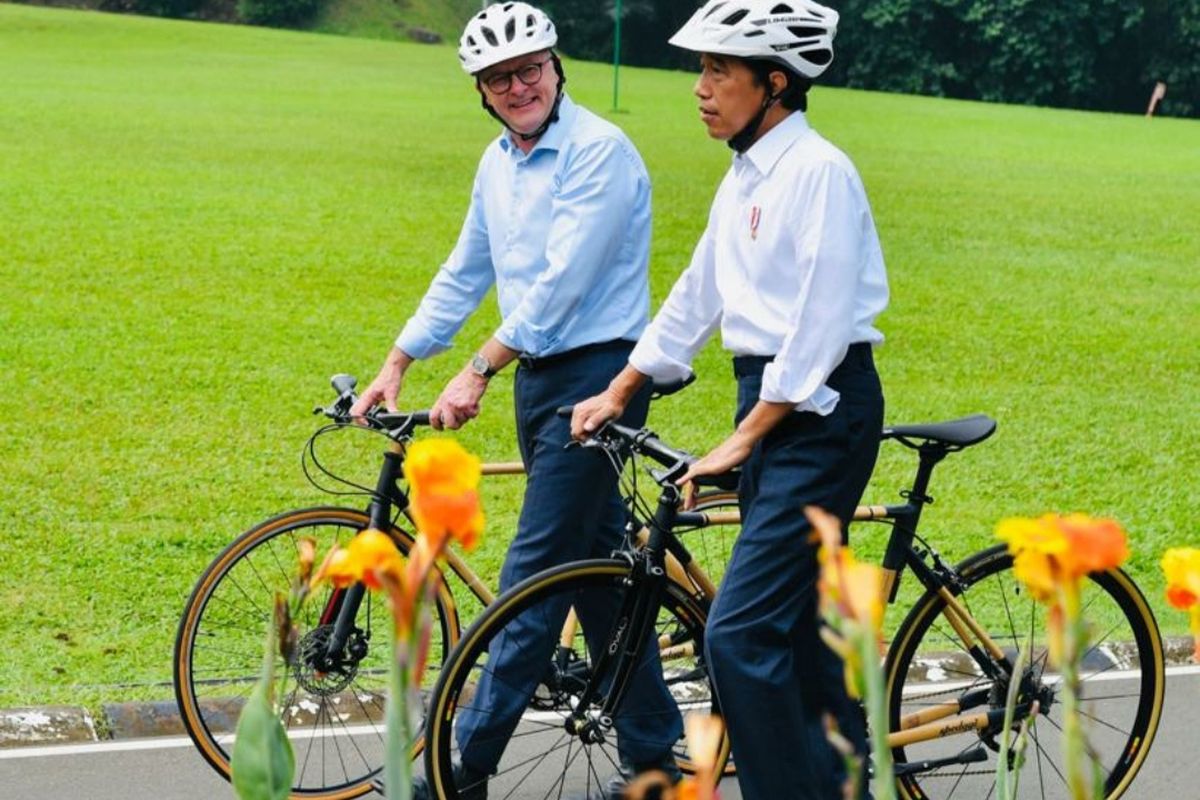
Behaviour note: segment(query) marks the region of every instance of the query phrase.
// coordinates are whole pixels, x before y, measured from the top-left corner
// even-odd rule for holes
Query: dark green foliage
[[[1081,0],[1049,4],[1020,0],[848,0],[840,5],[843,20],[838,37],[838,55],[824,82],[848,86],[964,98],[1128,112],[1143,112],[1155,81],[1166,80],[1170,89],[1162,111],[1185,116],[1196,112],[1199,68],[1195,55],[1200,44],[1200,3],[1195,0]]]
[[[675,68],[693,68],[697,60],[695,55],[667,45],[667,39],[687,20],[700,4],[694,0],[622,0],[621,64]],[[560,38],[560,45],[564,52],[578,59],[612,62],[615,12],[616,0],[544,0],[539,5],[554,19]]]
[[[1188,116],[1200,111],[1200,0],[1067,0],[1051,3],[1028,0],[827,0],[842,14],[834,63],[822,82],[827,84],[970,99],[1141,113],[1157,80],[1166,81],[1169,90],[1159,113]],[[696,62],[694,55],[665,45],[667,40],[699,5],[695,0],[623,0],[622,64],[690,69]],[[580,59],[607,61],[613,57],[614,0],[546,0],[542,4],[557,22],[564,51]]]
[[[203,16],[202,11],[208,3],[204,0],[100,0],[98,6],[99,10],[122,13],[129,13],[176,18],[198,18]]]
[[[278,27],[300,27],[311,21],[321,7],[321,0],[238,0],[238,12],[241,20],[250,24]]]

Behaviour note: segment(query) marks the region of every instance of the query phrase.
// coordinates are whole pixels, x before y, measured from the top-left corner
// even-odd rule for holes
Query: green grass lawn
[[[478,156],[495,131],[450,48],[0,5],[0,375],[0,530],[0,705],[166,696],[177,616],[198,573],[237,532],[282,509],[328,501],[306,483],[298,467],[302,445],[318,423],[307,412],[328,399],[327,376],[345,370],[369,379],[458,232]],[[889,340],[878,353],[891,422],[933,421],[983,410],[1000,420],[996,437],[939,467],[926,520],[935,545],[955,560],[992,542],[993,523],[1005,515],[1077,510],[1119,518],[1133,536],[1131,570],[1154,601],[1165,629],[1182,631],[1182,616],[1164,607],[1157,561],[1165,546],[1200,542],[1192,511],[1200,506],[1200,363],[1194,336],[1200,325],[1200,125],[1193,121],[1123,117],[817,88],[809,115],[815,126],[854,157],[869,189],[889,268],[894,301],[880,323]],[[622,113],[611,115],[639,145],[654,179],[656,215],[652,276],[656,303],[684,267],[730,153],[702,133],[687,74],[630,69],[622,73]],[[700,451],[728,431],[733,400],[728,359],[715,342],[698,361],[698,385],[658,406],[652,423],[672,444]],[[490,299],[449,355],[413,369],[406,402],[425,407],[498,321]],[[488,459],[514,459],[509,374],[502,374],[462,441]],[[504,478],[488,486],[489,540],[472,563],[494,576],[517,515],[520,479]],[[570,92],[597,111],[610,106],[610,67],[569,62]],[[887,446],[869,499],[891,502],[914,466],[906,450]],[[365,439],[337,451],[344,468],[374,469],[378,445]],[[882,537],[870,529],[857,539],[867,555],[877,554]]]

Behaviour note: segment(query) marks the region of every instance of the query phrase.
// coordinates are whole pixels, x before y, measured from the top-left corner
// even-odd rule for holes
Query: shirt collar
[[[540,150],[559,151],[571,127],[578,112],[578,108],[564,91],[558,110],[559,117],[539,139],[529,155]],[[500,145],[505,152],[515,156],[524,156],[513,141],[510,132],[505,128],[500,137]]]
[[[759,173],[765,176],[770,173],[774,166],[794,142],[807,133],[810,129],[803,111],[797,110],[792,112],[751,146],[744,154],[736,154],[734,158],[736,162],[746,159],[754,166]]]

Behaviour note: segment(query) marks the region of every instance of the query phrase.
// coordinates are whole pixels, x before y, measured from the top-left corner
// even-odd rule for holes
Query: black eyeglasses
[[[514,70],[495,73],[481,81],[493,94],[503,94],[509,91],[512,85],[512,80],[514,76],[524,85],[531,86],[535,84],[541,79],[544,65],[552,61],[552,56],[542,61],[526,64]]]

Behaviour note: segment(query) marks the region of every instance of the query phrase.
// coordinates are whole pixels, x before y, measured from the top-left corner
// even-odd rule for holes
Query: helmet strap
[[[778,100],[782,93],[778,94],[771,94],[769,90],[760,109],[742,130],[729,139],[727,143],[729,147],[739,154],[745,153],[753,143],[769,109]]]
[[[528,133],[522,133],[511,129],[501,115],[488,103],[486,95],[478,78],[476,82],[477,90],[480,94],[482,107],[494,118],[498,121],[513,135],[524,141],[528,141],[540,138],[559,118],[559,111],[563,95],[563,88],[566,82],[565,74],[559,57],[552,50],[551,58],[558,80],[555,99],[551,111],[544,121],[535,131]]]

